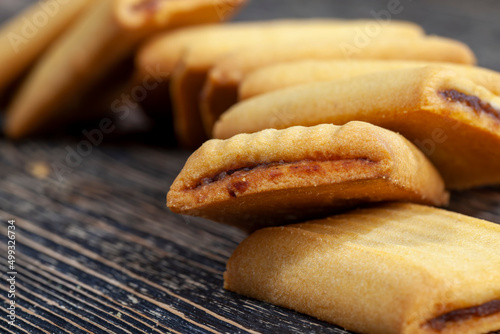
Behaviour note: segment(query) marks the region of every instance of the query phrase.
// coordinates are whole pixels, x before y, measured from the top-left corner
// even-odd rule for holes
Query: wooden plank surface
[[[14,219],[16,230],[16,327],[9,326],[7,320],[7,284],[2,280],[0,332],[11,333],[325,333],[348,333],[342,329],[298,313],[239,296],[222,289],[222,275],[227,259],[245,234],[235,229],[204,220],[179,216],[171,213],[165,206],[165,194],[190,152],[129,140],[108,141],[92,150],[76,167],[66,169],[62,177],[53,168],[53,164],[64,165],[69,150],[76,150],[81,138],[64,138],[28,140],[17,144],[0,138],[0,258],[0,270],[4,279],[7,272],[7,221]],[[428,32],[457,38],[470,44],[478,56],[480,65],[500,70],[500,1],[459,2],[448,1],[401,1],[402,11],[392,19],[408,19],[422,24]],[[387,1],[382,1],[280,0],[271,1],[255,0],[237,19],[243,20],[291,17],[336,16],[350,18],[371,16],[371,11],[379,13],[387,8]],[[497,187],[452,194],[451,210],[500,223],[500,192]],[[1,0],[0,5],[0,20],[4,20],[30,1]]]

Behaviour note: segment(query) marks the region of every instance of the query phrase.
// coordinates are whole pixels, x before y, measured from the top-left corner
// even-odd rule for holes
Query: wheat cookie
[[[223,19],[218,13],[212,0],[173,0],[167,1],[147,0],[103,0],[87,8],[69,28],[44,54],[22,84],[7,111],[5,133],[12,138],[21,138],[44,130],[53,120],[57,120],[69,105],[80,98],[94,85],[104,78],[112,67],[130,55],[140,42],[155,32],[190,24],[214,22]],[[242,4],[244,0],[229,0],[225,3]]]
[[[246,47],[257,48],[264,48],[277,42],[300,43],[313,40],[326,44],[341,41],[351,42],[356,39],[367,25],[379,24],[372,20],[334,20],[284,20],[243,23],[234,23],[218,27],[210,26],[196,27],[165,34],[145,44],[141,49],[137,57],[136,64],[139,72],[144,72],[144,68],[154,68],[165,74],[171,82],[170,94],[172,99],[176,135],[181,146],[192,148],[196,148],[207,139],[207,134],[211,133],[211,126],[203,130],[199,107],[199,97],[209,70],[221,57]],[[423,36],[423,30],[418,26],[412,23],[395,21],[390,24],[380,26],[377,38],[397,37],[404,38],[417,38]]]
[[[287,41],[292,42],[301,36],[316,36],[329,38],[333,32],[345,31],[341,34],[350,33],[353,37],[363,34],[363,30],[372,25],[380,26],[380,32],[388,33],[405,38],[416,38],[424,35],[423,29],[414,23],[402,21],[393,21],[388,25],[381,25],[374,20],[309,19],[311,20],[278,20],[230,23],[223,25],[202,25],[166,32],[153,37],[144,43],[138,51],[136,58],[136,66],[139,70],[149,67],[156,68],[158,65],[163,73],[171,73],[188,48],[205,43],[206,54],[201,54],[198,62],[210,65],[222,55],[248,45],[254,45],[265,39],[277,41]]]
[[[308,83],[320,82],[346,79],[362,75],[394,69],[399,69],[428,66],[434,64],[451,67],[456,66],[468,66],[466,65],[455,65],[452,63],[443,63],[423,61],[387,60],[304,60],[274,64],[257,69],[244,77],[238,88],[238,100],[241,101],[259,95],[281,89]]]
[[[34,4],[3,25],[0,31],[0,96],[3,90],[29,68],[45,49],[58,38],[71,23],[76,18],[89,6],[93,4],[95,0],[83,0],[65,1],[49,0]]]
[[[249,133],[268,128],[285,128],[298,125],[309,126],[325,123],[340,124],[355,120],[368,122],[400,133],[413,142],[427,155],[440,172],[450,189],[463,189],[477,186],[500,183],[500,151],[496,150],[500,143],[500,76],[497,72],[471,67],[458,67],[450,68],[435,66],[418,68],[402,69],[375,73],[343,80],[301,85],[265,94],[240,102],[225,113],[215,127],[215,138],[228,138],[238,133]]]
[[[471,50],[464,44],[458,41],[436,36],[417,38],[379,38],[371,40],[366,46],[350,50],[348,46],[357,45],[353,42],[340,41],[336,43],[317,43],[313,41],[301,44],[277,43],[266,48],[258,48],[241,50],[220,60],[210,71],[201,95],[200,107],[206,128],[211,128],[220,115],[237,101],[238,87],[247,74],[263,66],[285,62],[309,59],[337,59],[341,60],[360,59],[432,61],[443,62],[450,62],[462,64],[475,64],[475,57]]]
[[[406,201],[436,205],[444,205],[449,200],[441,177],[420,151],[400,135],[367,123],[351,122],[343,126],[325,124],[312,127],[294,127],[283,130],[268,129],[255,134],[241,134],[227,140],[209,140],[190,157],[171,187],[167,197],[167,205],[173,212],[203,217],[249,230],[265,226],[277,225],[300,221],[312,217],[320,217],[365,203],[387,201]]]
[[[207,77],[207,73],[223,56],[247,47],[248,48],[270,49],[277,43],[292,43],[300,45],[313,42],[324,44],[353,43],[357,36],[359,27],[365,25],[366,21],[348,21],[344,23],[334,21],[328,25],[323,24],[319,25],[310,24],[298,25],[293,25],[287,30],[278,29],[274,26],[260,27],[260,34],[256,29],[247,35],[243,34],[232,39],[209,39],[190,45],[172,73],[171,80],[171,94],[173,106],[174,119],[185,119],[181,123],[192,125],[186,130],[178,132],[178,136],[182,144],[187,138],[195,138],[194,134],[199,129],[196,119],[200,113],[200,95]],[[386,25],[382,27],[377,39],[402,38],[415,38],[420,37],[420,29],[403,22]],[[210,135],[212,130],[213,122],[205,119],[205,114],[201,113],[202,120],[205,127],[206,134]],[[206,137],[190,146],[198,146]]]
[[[271,227],[257,231],[241,243],[228,261],[224,279],[224,288],[243,295],[295,310],[359,333],[382,334],[480,334],[500,329],[500,225],[440,209],[409,203],[392,203],[314,221],[282,227]]]

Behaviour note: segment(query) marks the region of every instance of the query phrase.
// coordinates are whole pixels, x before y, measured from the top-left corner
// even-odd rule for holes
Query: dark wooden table
[[[80,138],[64,137],[52,139],[38,139],[15,143],[0,138],[0,250],[2,279],[0,333],[219,333],[348,333],[339,328],[298,313],[239,296],[222,289],[222,277],[227,259],[245,235],[236,229],[207,221],[172,214],[165,206],[165,194],[190,153],[153,144],[143,138],[105,141],[74,167],[57,171],[52,167],[63,165],[69,151],[77,149]],[[500,70],[500,1],[410,1],[401,0],[402,11],[392,19],[408,19],[422,24],[428,32],[456,38],[469,44],[477,54],[480,65]],[[294,17],[334,16],[350,18],[371,16],[371,11],[378,12],[387,8],[387,1],[255,0],[237,19],[243,20]],[[500,189],[489,188],[452,194],[451,210],[500,223]],[[7,236],[8,220],[15,220],[16,236],[15,327],[8,325]],[[4,0],[0,3],[0,20],[4,20],[30,1]]]

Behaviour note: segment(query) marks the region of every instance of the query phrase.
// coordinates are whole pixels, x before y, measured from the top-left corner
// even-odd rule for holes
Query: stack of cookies
[[[191,155],[167,194],[167,205],[174,212],[207,218],[253,232],[233,253],[224,275],[225,289],[305,313],[360,333],[484,333],[500,329],[500,225],[435,208],[448,204],[448,190],[500,184],[500,73],[473,66],[475,59],[468,47],[454,40],[424,35],[421,28],[409,22],[345,21],[328,20],[261,22],[192,28],[157,37],[143,47],[137,59],[138,69],[157,65],[167,72],[177,139],[185,147],[194,147],[213,136]],[[365,39],[361,43],[360,32],[365,32]]]

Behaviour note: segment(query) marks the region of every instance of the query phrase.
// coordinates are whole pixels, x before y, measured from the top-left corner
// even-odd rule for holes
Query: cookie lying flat
[[[8,109],[5,130],[8,137],[21,138],[43,130],[55,120],[61,117],[67,107],[76,101],[99,80],[105,77],[111,68],[129,55],[140,41],[154,32],[189,24],[213,22],[222,19],[217,11],[213,0],[173,0],[167,1],[147,0],[103,0],[88,8],[43,56],[21,86]],[[242,4],[245,0],[229,0],[224,3],[237,5]]]
[[[368,23],[376,21],[354,20],[274,20],[270,21],[239,22],[222,25],[203,25],[176,30],[160,34],[152,38],[141,46],[135,58],[135,64],[136,72],[129,88],[142,84],[142,80],[154,70],[156,75],[163,81],[162,86],[155,89],[141,103],[141,107],[151,114],[164,114],[166,110],[172,110],[172,102],[170,98],[170,78],[175,68],[177,72],[176,78],[184,78],[182,81],[178,80],[172,89],[175,96],[175,130],[177,139],[181,146],[191,148],[196,148],[208,138],[201,122],[198,106],[198,95],[206,78],[206,72],[220,56],[246,45],[259,43],[264,37],[276,40],[293,40],[297,34],[306,34],[311,35],[328,34],[342,26],[348,26],[358,30]],[[393,25],[399,27],[397,31],[407,37],[423,35],[423,30],[415,24],[404,22],[398,22]],[[186,57],[186,49],[194,47],[201,52],[192,51],[190,55],[197,54],[198,59],[192,59],[199,64],[190,68],[190,76],[183,75],[186,71],[185,66],[179,65],[181,58]]]
[[[471,50],[461,42],[439,37],[425,37],[427,38],[401,39],[374,39],[364,47],[352,51],[349,47],[356,44],[352,42],[348,43],[344,41],[340,43],[304,43],[300,45],[284,43],[275,43],[275,45],[264,48],[246,49],[225,58],[220,61],[210,70],[208,78],[203,89],[202,98],[200,105],[205,126],[209,129],[222,113],[237,102],[238,86],[248,73],[261,67],[272,64],[307,59],[391,59],[429,61],[450,62],[464,64],[475,64],[475,58]]]
[[[421,67],[437,64],[440,66],[465,66],[463,65],[455,65],[451,63],[442,63],[422,61],[380,60],[302,60],[275,64],[263,67],[249,73],[241,82],[238,89],[238,100],[241,101],[259,95],[281,89],[308,83],[322,82],[352,78],[356,76],[395,69],[399,69]]]
[[[167,205],[174,212],[202,217],[252,230],[259,227],[300,221],[307,218],[321,216],[368,202],[390,201],[406,201],[436,205],[445,205],[448,199],[441,177],[418,149],[398,134],[363,122],[351,122],[341,127],[327,124],[310,127],[295,127],[279,131],[270,129],[254,134],[241,134],[225,141],[213,140],[207,142],[191,156],[171,187],[167,197]]]
[[[27,9],[5,24],[0,31],[0,95],[2,95],[3,90],[24,72],[40,55],[69,25],[87,6],[93,4],[94,0],[76,0],[60,3],[56,0],[50,0],[43,3],[38,3],[31,6]],[[28,21],[37,19],[37,24],[46,16],[46,23],[41,27],[35,26],[35,23]],[[33,25],[33,30],[26,32],[29,24]],[[34,29],[37,29],[35,34]]]
[[[251,48],[268,49],[274,47],[277,41],[281,43],[293,43],[297,45],[315,42],[325,45],[331,44],[335,45],[341,43],[353,43],[358,33],[358,28],[367,23],[360,23],[356,21],[341,23],[334,22],[329,25],[322,24],[318,26],[310,24],[302,26],[299,24],[290,26],[287,30],[278,29],[271,25],[269,29],[261,28],[260,32],[255,30],[245,35],[236,36],[232,39],[214,39],[201,41],[188,47],[180,62],[172,72],[171,81],[171,95],[173,106],[174,118],[178,132],[179,141],[183,143],[195,140],[195,134],[199,132],[200,117],[199,98],[209,71],[223,56],[245,48]],[[420,37],[420,29],[415,29],[414,27],[403,22],[386,25],[381,28],[378,39],[407,38],[415,38]],[[211,120],[202,119],[207,135],[211,134],[213,124]],[[190,144],[191,147],[198,147],[207,137]],[[203,119],[206,115],[201,113]]]
[[[240,244],[229,260],[224,277],[224,288],[240,294],[296,310],[360,333],[381,334],[419,333],[478,334],[500,329],[500,225],[439,209],[412,204],[393,203],[376,208],[360,210],[330,218],[284,227],[267,228],[256,232]]]
[[[161,72],[171,73],[183,56],[187,48],[212,40],[212,45],[207,46],[207,55],[201,55],[200,63],[210,64],[222,54],[235,50],[251,43],[258,43],[264,39],[271,39],[277,41],[287,41],[292,42],[297,38],[304,38],[300,36],[316,36],[328,38],[334,31],[349,29],[355,34],[360,34],[366,27],[374,24],[380,26],[376,20],[357,20],[321,19],[305,20],[280,20],[245,22],[230,23],[223,25],[208,25],[193,27],[161,34],[152,38],[143,45],[136,56],[136,65],[139,70],[148,67],[155,68],[159,65]],[[391,21],[390,25],[384,27],[385,34],[389,31],[394,35],[407,38],[416,38],[424,35],[423,29],[414,23],[401,21]]]
[[[249,133],[268,128],[285,128],[297,125],[308,126],[325,123],[342,124],[354,120],[365,121],[400,133],[415,143],[430,159],[440,172],[449,188],[460,189],[483,185],[500,183],[500,152],[497,148],[500,144],[500,75],[492,71],[470,67],[443,68],[429,67],[380,72],[350,79],[296,86],[262,95],[240,102],[223,115],[215,127],[215,138],[228,138],[238,133]]]
[[[300,44],[314,40],[324,44],[344,42],[353,42],[363,28],[370,24],[379,24],[375,21],[365,20],[279,20],[274,21],[230,24],[219,28],[208,27],[192,28],[186,31],[173,32],[153,41],[145,46],[137,58],[138,68],[159,68],[162,73],[171,74],[171,93],[176,133],[179,142],[183,147],[196,148],[208,138],[206,134],[211,133],[211,126],[204,131],[201,121],[199,106],[199,96],[209,70],[221,57],[229,53],[248,47],[265,49],[278,41],[282,43],[287,42]],[[395,21],[381,27],[377,39],[390,37],[411,38],[421,37],[423,32],[420,27],[412,23]]]

